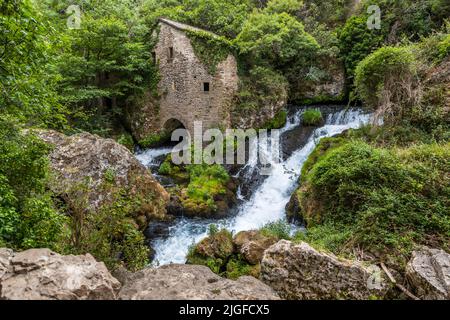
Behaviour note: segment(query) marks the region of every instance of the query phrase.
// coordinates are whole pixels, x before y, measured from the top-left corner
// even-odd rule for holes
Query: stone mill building
[[[202,121],[204,129],[211,128],[228,128],[230,124],[230,113],[238,87],[237,63],[235,57],[231,54],[224,60],[218,64],[213,75],[208,66],[204,64],[196,54],[190,37],[189,32],[200,32],[205,33],[206,31],[187,25],[166,19],[160,18],[159,23],[157,43],[152,54],[153,59],[159,69],[160,80],[158,86],[158,98],[148,98],[138,110],[133,110],[131,116],[131,128],[135,136],[139,140],[157,132],[169,132],[181,127],[188,129],[193,134],[194,121]],[[210,37],[217,37],[214,33],[207,32]]]

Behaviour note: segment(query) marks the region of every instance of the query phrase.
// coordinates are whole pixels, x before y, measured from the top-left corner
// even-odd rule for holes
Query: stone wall
[[[160,26],[159,41],[155,49],[156,57],[159,64],[161,79],[158,90],[161,94],[160,107],[160,124],[162,128],[168,120],[174,118],[183,123],[185,127],[192,130],[194,121],[203,121],[205,127],[215,127],[222,126],[229,127],[229,108],[238,87],[237,64],[235,58],[231,55],[224,61],[219,64],[215,75],[210,75],[206,66],[196,57],[190,40],[184,31],[162,22]],[[209,83],[210,92],[204,92],[204,83]],[[173,48],[173,58],[170,59],[170,48]]]
[[[208,71],[208,67],[203,64],[195,54],[190,39],[184,30],[195,28],[173,22],[161,20],[159,31],[159,39],[153,54],[159,66],[160,80],[158,87],[159,101],[147,100],[147,104],[153,105],[135,108],[131,116],[131,128],[138,141],[155,132],[155,127],[162,131],[169,120],[174,119],[180,121],[192,134],[195,121],[203,121],[203,128],[226,128],[230,126],[230,112],[238,87],[237,62],[233,55],[230,55],[218,65],[216,73],[212,76]],[[209,92],[205,92],[203,83],[209,83]],[[146,112],[159,113],[150,115],[145,114]],[[137,119],[149,119],[149,121],[141,121]]]

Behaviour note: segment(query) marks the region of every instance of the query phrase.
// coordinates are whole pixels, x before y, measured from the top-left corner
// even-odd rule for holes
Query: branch
[[[398,288],[409,297],[414,300],[420,300],[420,299],[409,291],[402,285],[397,283],[397,282],[388,269],[383,262],[382,264],[381,262],[381,266],[383,270],[386,274],[392,283],[396,285],[397,287]]]

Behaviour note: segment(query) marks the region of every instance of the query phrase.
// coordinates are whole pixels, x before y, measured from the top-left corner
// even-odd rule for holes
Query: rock
[[[428,247],[425,247],[417,251],[414,251],[411,259],[407,265],[406,270],[406,276],[408,280],[413,287],[415,293],[419,298],[427,300],[450,300],[450,255],[442,250],[426,248]]]
[[[250,264],[256,265],[260,263],[263,257],[264,251],[277,242],[277,239],[274,237],[270,237],[264,236],[261,232],[257,231],[244,231],[239,233],[234,237],[233,242],[237,249],[237,252],[241,254]]]
[[[345,70],[343,62],[333,57],[329,57],[325,56],[318,59],[318,64],[321,70],[326,72],[326,76],[321,79],[312,80],[303,78],[290,84],[292,85],[290,100],[294,101],[302,101],[308,103],[333,102],[331,101],[339,102],[343,100],[345,95]]]
[[[277,294],[269,287],[253,277],[242,277],[235,281],[224,279],[213,273],[208,268],[203,266],[183,265],[169,265],[154,269],[146,269],[135,274],[125,284],[119,292],[119,299],[124,300],[279,300]]]
[[[0,282],[1,284],[2,279],[7,277],[12,271],[11,260],[13,256],[13,251],[9,249],[1,248],[0,249]],[[0,289],[1,289],[1,285],[0,284]]]
[[[288,221],[292,222],[296,222],[305,223],[299,214],[301,210],[301,204],[300,202],[298,188],[292,195],[290,199],[290,200],[286,206],[286,214]]]
[[[233,240],[231,233],[226,230],[222,230],[204,239],[197,244],[194,250],[194,255],[199,258],[203,259],[207,258],[220,259],[224,262],[233,254],[234,250]],[[191,264],[193,261],[188,260]]]
[[[7,276],[0,279],[0,299],[13,300],[106,300],[115,299],[120,286],[119,282],[111,276],[105,265],[96,261],[90,254],[79,256],[62,256],[47,249],[33,249],[18,253],[14,253],[10,250],[0,249],[0,265],[4,266],[4,258],[11,254],[9,258],[10,266]]]
[[[383,298],[389,288],[386,281],[382,276],[381,270],[376,267],[366,267],[357,262],[341,260],[330,254],[320,252],[305,243],[295,244],[288,241],[282,240],[265,251],[261,266],[261,280],[274,289],[282,298],[295,300],[340,299],[368,299],[372,297]]]
[[[136,222],[141,229],[145,228],[149,220],[164,218],[166,213],[166,205],[169,200],[169,195],[165,190],[154,178],[151,174],[133,155],[127,148],[110,139],[104,139],[98,136],[87,133],[83,133],[68,137],[55,131],[38,131],[37,135],[47,143],[51,144],[54,148],[50,156],[51,168],[56,177],[55,182],[51,186],[52,190],[57,194],[62,196],[69,206],[73,206],[82,199],[86,198],[89,209],[96,211],[103,205],[111,201],[124,189],[132,199],[140,199],[139,204],[134,215]],[[115,183],[113,187],[105,188],[105,180],[111,180]]]

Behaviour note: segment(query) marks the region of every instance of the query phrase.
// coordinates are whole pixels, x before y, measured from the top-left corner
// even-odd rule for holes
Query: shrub
[[[318,126],[322,124],[324,120],[322,114],[320,110],[308,110],[303,113],[302,120],[303,125],[308,126]]]
[[[152,134],[141,140],[137,143],[143,148],[151,148],[158,147],[171,140],[171,132],[162,131],[162,132],[154,134]]]
[[[230,279],[235,280],[243,276],[252,276],[258,279],[260,272],[260,266],[258,265],[255,266],[250,264],[239,254],[231,257],[226,265],[226,270],[223,274],[226,278]]]
[[[386,120],[394,118],[398,119],[402,117],[404,111],[419,102],[419,93],[416,92],[417,83],[414,77],[416,73],[416,66],[414,56],[409,47],[384,47],[379,49],[359,63],[355,72],[355,86],[360,97],[369,108],[378,109],[378,116],[385,116]]]
[[[332,149],[319,158],[307,175],[299,192],[301,212],[308,225],[307,237],[318,240],[324,237],[331,240],[321,241],[333,251],[344,250],[357,245],[366,250],[380,252],[387,256],[405,260],[416,244],[438,243],[448,250],[450,231],[450,221],[448,199],[450,195],[447,160],[450,154],[450,144],[412,147],[407,149],[386,149],[376,148],[360,141],[353,141]],[[329,230],[338,231],[334,237]]]
[[[132,136],[128,133],[124,133],[118,138],[117,142],[122,145],[129,149],[129,150],[133,152],[134,150],[134,141]]]
[[[291,238],[291,226],[284,220],[280,220],[278,221],[266,224],[265,226],[260,229],[261,233],[266,236],[270,237],[274,237],[279,240],[290,240]]]
[[[74,231],[73,236],[69,245],[69,252],[77,254],[83,254],[87,252],[91,253],[97,260],[104,262],[109,269],[113,270],[123,265],[130,271],[136,271],[145,267],[149,262],[149,248],[146,244],[144,235],[139,229],[134,219],[138,208],[142,201],[140,198],[132,198],[125,189],[119,190],[111,201],[100,208],[95,212],[92,212],[87,209],[86,199],[79,199],[78,205],[72,207],[72,211],[71,218],[72,222],[71,226]],[[101,188],[115,188],[114,182],[109,181],[105,181]]]
[[[276,114],[274,118],[266,122],[262,127],[262,128],[270,130],[275,129],[280,129],[284,127],[286,125],[287,121],[287,112],[284,110],[282,110]]]
[[[380,47],[384,39],[383,31],[379,30],[369,30],[367,27],[367,16],[354,16],[349,18],[345,25],[338,33],[339,45],[342,57],[343,56],[348,78],[353,79],[356,67],[360,61],[379,47]]]
[[[20,128],[7,120],[0,118],[0,241],[7,246],[17,250],[41,247],[49,248],[59,252],[63,252],[67,233],[65,229],[67,218],[58,212],[52,198],[53,194],[48,191],[49,175],[49,165],[48,154],[50,149],[44,142],[32,134],[20,132]]]

